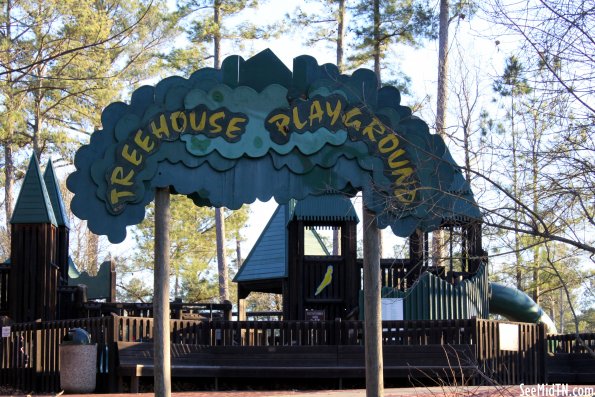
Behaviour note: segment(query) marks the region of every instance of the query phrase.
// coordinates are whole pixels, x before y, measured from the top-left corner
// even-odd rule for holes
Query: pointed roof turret
[[[38,161],[34,153],[30,161],[13,213],[11,220],[11,224],[40,224],[49,223],[57,226],[56,220],[45,183],[41,177],[41,172]]]
[[[51,159],[50,159],[47,164],[43,177],[56,220],[58,226],[64,226],[69,229],[69,222],[61,192],[59,185]]]

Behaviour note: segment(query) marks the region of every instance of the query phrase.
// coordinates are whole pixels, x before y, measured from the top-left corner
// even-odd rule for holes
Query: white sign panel
[[[403,309],[403,298],[381,298],[382,312],[382,320],[403,320],[404,316]]]
[[[11,327],[9,326],[3,326],[2,329],[2,336],[3,338],[7,338],[10,337],[11,329]]]
[[[500,350],[515,351],[519,351],[519,340],[518,336],[519,332],[519,328],[518,324],[513,324],[499,323],[499,340]]]

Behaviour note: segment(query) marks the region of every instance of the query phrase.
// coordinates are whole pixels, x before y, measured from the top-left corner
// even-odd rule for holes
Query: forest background
[[[441,134],[471,185],[484,217],[484,249],[490,254],[490,279],[518,287],[539,302],[556,322],[559,331],[595,330],[595,55],[595,4],[576,0],[485,1],[411,0],[330,0],[292,1],[270,0],[1,0],[0,5],[0,181],[2,205],[0,233],[0,258],[10,257],[10,217],[29,158],[34,152],[42,162],[53,161],[63,181],[72,168],[74,153],[100,125],[101,110],[111,102],[128,99],[134,89],[172,75],[189,76],[195,69],[217,66],[225,56],[239,54],[245,59],[268,47],[291,69],[293,57],[304,54],[315,56],[319,63],[336,63],[345,74],[363,66],[375,70],[385,84],[397,85],[402,93],[402,102],[428,123],[432,132]],[[186,198],[176,195],[172,201],[171,296],[190,302],[218,301],[223,295],[217,279],[222,267],[231,271],[224,278],[230,280],[277,205],[256,203],[235,212],[196,207]],[[119,300],[146,301],[152,300],[153,208],[149,206],[145,222],[129,229],[129,239],[118,248],[88,231],[84,222],[71,215],[71,256],[80,271],[96,272],[99,263],[110,256],[117,263]],[[384,231],[383,250],[384,257],[406,257],[405,242]],[[254,296],[248,309],[259,310],[279,308],[278,297]],[[233,300],[233,282],[226,296]],[[71,194],[63,188],[67,205]]]

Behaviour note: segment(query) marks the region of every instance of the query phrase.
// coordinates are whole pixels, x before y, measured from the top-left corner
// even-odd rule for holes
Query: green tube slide
[[[501,315],[512,321],[536,323],[544,323],[548,334],[553,334],[557,333],[555,325],[549,316],[544,312],[542,308],[538,305],[525,293],[513,287],[509,287],[496,283],[489,283],[489,307],[490,313]]]

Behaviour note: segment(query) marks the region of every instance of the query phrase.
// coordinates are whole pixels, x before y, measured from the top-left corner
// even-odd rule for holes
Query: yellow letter
[[[225,113],[222,111],[212,114],[209,118],[209,125],[211,126],[211,130],[208,132],[214,133],[218,133],[222,131],[222,127],[218,124],[217,125],[217,121],[225,117]]]
[[[381,135],[384,135],[386,128],[380,121],[380,120],[375,117],[373,117],[369,125],[363,130],[363,134],[368,136],[368,138],[372,141],[376,141],[376,139],[374,135],[375,132]]]
[[[317,100],[316,100],[311,103],[310,110],[309,122],[310,126],[310,128],[313,124],[314,119],[318,119],[318,123],[322,123],[322,119],[324,115],[324,114],[319,101]]]
[[[280,113],[270,117],[267,121],[267,123],[271,124],[275,123],[275,125],[277,128],[278,132],[282,134],[284,136],[286,136],[288,131],[289,131],[289,126],[290,118],[287,114]]]
[[[133,149],[131,153],[129,151],[129,145],[125,144],[123,147],[121,154],[123,158],[132,164],[136,166],[137,166],[141,163],[143,158],[142,155],[138,154],[136,149]]]
[[[296,106],[292,108],[293,112],[293,122],[297,129],[299,130],[303,128],[306,124],[306,122],[301,122],[299,118],[299,116],[298,107]]]
[[[158,138],[161,138],[163,134],[164,136],[169,137],[170,135],[169,129],[167,124],[166,121],[165,115],[161,114],[159,118],[159,124],[158,128],[155,122],[156,121],[151,122],[151,126],[152,134]]]
[[[388,159],[388,164],[390,168],[395,169],[393,168],[398,168],[406,164],[408,164],[409,160],[404,160],[397,162],[395,160],[406,152],[402,149],[400,149],[396,151],[392,153],[391,153]]]
[[[133,185],[132,179],[134,175],[134,171],[130,170],[126,176],[124,178],[124,171],[123,167],[119,166],[115,167],[112,173],[110,180],[111,184],[115,184],[125,186],[129,186]]]
[[[148,153],[152,151],[154,149],[155,145],[154,141],[151,141],[151,136],[146,136],[143,140],[142,136],[143,130],[139,129],[136,134],[134,140],[135,143],[143,150]]]
[[[400,175],[400,177],[396,179],[397,180],[393,183],[398,186],[401,185],[409,185],[414,183],[414,181],[412,181],[406,182],[406,178],[407,180],[412,174],[413,176],[413,169],[410,167],[405,167],[407,168],[403,168],[392,171],[392,176]]]
[[[361,127],[361,121],[356,119],[357,120],[351,121],[352,118],[362,114],[361,110],[359,108],[355,107],[354,107],[345,114],[344,114],[343,118],[343,122],[346,127],[351,127],[355,129],[358,133]]]
[[[179,133],[186,129],[187,121],[186,115],[184,112],[178,111],[177,112],[173,112],[170,116],[170,118],[172,125],[173,130]],[[182,119],[182,124],[181,126],[177,123],[179,119]]]
[[[332,117],[330,125],[332,126],[335,124],[339,117],[341,113],[342,103],[340,99],[337,99],[337,101],[336,105],[334,109],[331,108],[331,104],[330,102],[326,102],[326,112],[329,117],[333,116]]]
[[[204,130],[206,122],[206,111],[202,111],[201,117],[200,124],[196,126],[196,111],[192,111],[190,114],[190,123],[191,129],[195,132],[200,132]]]
[[[399,144],[399,141],[397,137],[393,134],[388,133],[388,135],[381,139],[378,143],[378,148],[380,153],[386,153],[391,151],[397,148]],[[392,143],[392,145],[391,146],[387,148],[386,145],[388,143]]]
[[[228,138],[232,139],[237,138],[238,135],[234,135],[233,132],[240,131],[242,131],[242,127],[240,126],[235,125],[239,123],[244,123],[248,120],[245,118],[237,117],[233,117],[230,121],[227,127],[225,134]]]
[[[127,191],[119,191],[115,188],[111,190],[110,199],[111,204],[114,205],[118,203],[120,198],[134,196],[134,193]]]

